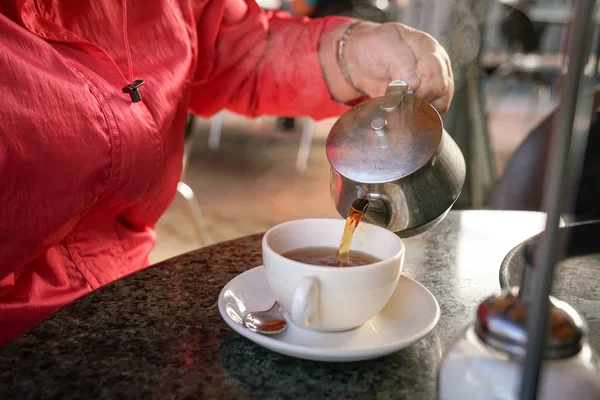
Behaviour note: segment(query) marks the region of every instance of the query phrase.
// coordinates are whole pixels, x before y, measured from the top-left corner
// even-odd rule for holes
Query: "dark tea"
[[[380,259],[366,253],[352,250],[349,251],[347,263],[341,264],[337,259],[338,248],[330,247],[306,247],[283,253],[283,256],[292,260],[312,265],[334,267],[346,267],[359,266],[371,264],[381,261]]]

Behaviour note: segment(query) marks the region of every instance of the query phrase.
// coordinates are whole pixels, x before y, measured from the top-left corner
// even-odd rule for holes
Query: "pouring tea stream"
[[[342,266],[348,265],[349,261],[351,243],[354,232],[367,210],[370,202],[366,199],[357,199],[352,204],[348,213],[344,230],[342,234],[341,242],[336,255],[336,260],[339,265]]]

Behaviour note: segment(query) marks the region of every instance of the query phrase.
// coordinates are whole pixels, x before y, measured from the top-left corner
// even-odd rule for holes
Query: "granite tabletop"
[[[0,350],[0,397],[8,399],[50,398],[70,399],[89,398],[93,399],[136,398],[152,399],[235,398],[288,399],[311,398],[395,398],[426,399],[435,398],[436,372],[444,351],[459,332],[472,321],[477,304],[486,297],[499,291],[499,267],[506,254],[518,243],[543,230],[545,217],[542,213],[491,211],[453,211],[440,224],[424,234],[406,240],[405,274],[421,283],[433,293],[441,306],[441,317],[437,326],[424,339],[401,351],[378,359],[351,363],[327,363],[301,360],[271,352],[242,337],[228,327],[221,318],[217,306],[218,293],[226,283],[241,272],[261,264],[261,235],[250,236],[200,249],[157,264],[123,278],[82,298],[52,315],[28,332]]]

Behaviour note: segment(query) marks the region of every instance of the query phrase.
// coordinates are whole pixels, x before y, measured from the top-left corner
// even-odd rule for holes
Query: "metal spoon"
[[[287,324],[285,320],[279,312],[279,303],[275,302],[269,310],[251,312],[246,315],[243,320],[243,325],[250,330],[254,332],[269,335],[280,333],[286,328]]]

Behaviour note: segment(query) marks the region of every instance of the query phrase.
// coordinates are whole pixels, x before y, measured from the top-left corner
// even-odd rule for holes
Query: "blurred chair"
[[[316,128],[316,124],[314,120],[310,118],[304,118],[303,121],[302,133],[298,150],[296,162],[296,167],[298,171],[302,171],[306,170],[308,163],[311,147],[312,149],[312,141]]]
[[[296,163],[296,167],[298,171],[303,171],[307,168],[310,152],[312,145],[312,141],[316,127],[315,121],[308,117],[304,117],[303,120],[302,134],[300,140]],[[212,150],[218,149],[220,145],[220,141],[225,113],[225,111],[221,111],[215,115],[210,120],[210,124],[208,140],[208,147]]]
[[[539,50],[541,38],[545,25],[535,25],[528,14],[531,8],[535,5],[536,1],[508,0],[499,0],[502,10],[502,21],[500,25],[500,31],[510,50],[513,52],[518,49],[524,53],[531,53]]]
[[[534,110],[539,113],[541,104],[545,104],[548,108],[552,102],[552,93],[556,79],[560,75],[564,65],[564,60],[559,52],[542,52],[542,39],[550,25],[568,25],[570,18],[563,8],[558,8],[543,1],[535,0],[497,0],[502,10],[500,18],[500,32],[507,45],[508,53],[508,59],[490,70],[492,79],[501,80],[499,97],[507,94],[511,87],[504,82],[508,78],[514,79],[518,82],[530,84],[533,94],[530,105],[529,112]],[[568,30],[563,30],[561,37],[561,42],[565,42]],[[564,48],[561,44],[558,48]]]
[[[195,117],[189,113],[185,129],[184,144],[183,168],[180,180],[177,186],[177,191],[183,198],[186,202],[187,208],[192,221],[201,246],[206,246],[212,243],[212,239],[196,196],[190,186],[185,183],[184,180],[190,154],[193,143],[194,135],[194,127]]]
[[[551,160],[547,159],[549,151],[550,132],[556,113],[555,106],[537,126],[532,129],[511,157],[497,186],[493,198],[492,207],[496,209],[541,210],[544,176],[548,164]],[[600,145],[600,124],[598,118],[598,111],[600,107],[600,88],[595,88],[593,112],[592,117],[593,121],[587,140],[587,147],[575,210],[576,214],[585,215],[590,214],[598,216],[600,207],[600,185],[595,182],[600,171],[600,159],[595,156]],[[528,12],[515,11],[516,18],[529,28],[515,28],[512,32],[521,32],[521,40],[518,35],[510,36],[512,23],[506,23],[505,34],[509,42],[519,40],[521,48],[531,51],[537,51],[535,43],[539,44],[539,37],[529,44],[523,35],[541,34],[543,29],[534,29],[534,23],[545,25],[558,24],[564,27],[570,23],[571,11],[567,6],[571,5],[572,0],[566,0],[563,8],[543,6],[529,9]],[[550,87],[562,72],[563,62],[556,62],[548,68],[535,68],[529,71],[529,77],[534,80],[543,81]],[[600,53],[600,43],[598,29],[592,43],[595,61],[589,64],[594,74],[598,76],[598,60]],[[560,49],[564,49],[568,39],[568,29],[562,29]],[[594,24],[599,25],[597,19]],[[527,77],[527,73],[521,76]]]
[[[208,145],[209,149],[214,150],[219,149],[223,122],[224,121],[225,111],[221,111],[210,118],[210,124],[208,140]]]
[[[402,22],[412,27],[426,32],[436,38],[447,51],[451,59],[455,82],[455,91],[451,107],[442,117],[445,130],[451,135],[464,155],[467,169],[466,181],[453,209],[484,208],[488,206],[495,181],[494,163],[487,123],[487,109],[482,88],[482,71],[480,65],[481,51],[486,30],[489,0],[455,0],[451,1],[429,0],[402,1]]]
[[[540,124],[533,129],[513,154],[506,167],[503,175],[496,188],[491,208],[503,210],[519,210],[542,211],[542,198],[544,190],[543,184],[548,165],[551,160],[548,159],[552,125],[556,116],[556,107]],[[600,86],[595,89],[594,102],[592,109],[592,122],[585,142],[587,143],[580,180],[575,188],[578,192],[574,207],[574,213],[585,219],[591,219],[600,217],[600,185],[597,178],[600,173],[600,159],[597,155],[600,148]]]
[[[400,9],[395,1],[383,0],[316,0],[314,9],[310,17],[317,18],[334,15],[351,17],[363,20],[381,23],[397,21]]]

